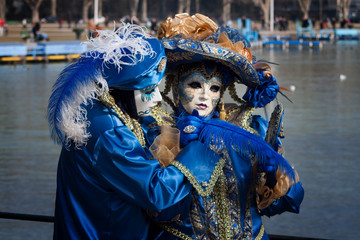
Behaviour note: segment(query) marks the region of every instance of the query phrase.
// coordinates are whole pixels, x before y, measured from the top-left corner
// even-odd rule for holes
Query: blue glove
[[[180,131],[180,146],[182,147],[186,146],[189,142],[196,140],[198,140],[199,136],[200,133],[203,128],[204,124],[197,110],[193,110],[193,111],[192,115],[182,116],[179,117],[177,121],[176,126]]]
[[[266,183],[265,185],[271,188],[273,188],[276,184],[277,183],[276,176],[277,166],[276,168],[274,160],[270,159],[267,159],[265,162],[261,163],[259,163],[258,167],[258,171],[261,172],[265,172],[266,174]]]

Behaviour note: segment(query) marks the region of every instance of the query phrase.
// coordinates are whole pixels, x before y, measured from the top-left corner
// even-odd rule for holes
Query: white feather
[[[61,108],[61,113],[62,119],[60,128],[62,132],[66,138],[65,141],[68,146],[73,142],[77,148],[78,148],[86,144],[87,141],[91,136],[86,130],[90,123],[87,119],[87,110],[82,106],[87,106],[88,104],[92,104],[94,99],[95,99],[105,91],[109,91],[108,86],[106,80],[101,77],[99,74],[96,78],[98,83],[101,83],[103,87],[100,89],[95,82],[90,83],[92,84],[84,85],[80,81],[76,87],[78,89],[77,94],[68,100],[63,102]]]
[[[122,23],[118,29],[110,30],[97,30],[98,37],[89,39],[85,43],[90,50],[87,52],[94,58],[101,58],[104,62],[104,64],[115,64],[120,72],[122,65],[135,65],[144,59],[144,56],[150,55],[151,56],[156,55],[148,41],[144,40],[144,38],[151,38],[140,26],[128,23]]]

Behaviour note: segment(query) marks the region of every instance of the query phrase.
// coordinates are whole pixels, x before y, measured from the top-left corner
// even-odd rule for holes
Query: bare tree
[[[28,5],[30,8],[32,12],[32,21],[33,23],[38,22],[39,22],[39,8],[41,4],[44,1],[42,0],[25,0],[25,1]]]
[[[269,25],[270,11],[270,0],[260,0],[260,6],[263,12],[264,19],[264,23],[266,27],[266,29]]]
[[[89,8],[93,3],[93,1],[91,0],[83,0],[82,16],[82,18],[84,22],[84,23],[88,22],[89,18],[88,14]]]
[[[161,0],[160,12],[160,16],[163,17],[167,17],[167,9],[166,5],[167,1],[165,0]]]
[[[130,16],[131,18],[135,16],[136,18],[139,2],[139,0],[134,0],[130,1]]]
[[[200,12],[200,0],[195,0],[195,12],[198,13]]]
[[[186,5],[185,12],[189,14],[190,14],[191,6],[191,0],[185,0],[185,7]]]
[[[348,19],[349,10],[350,8],[351,0],[337,0],[337,6],[339,13],[340,17],[345,17],[343,18]]]
[[[231,19],[231,4],[232,0],[222,0],[222,20],[225,25],[227,21]]]
[[[142,21],[146,21],[147,19],[147,0],[142,0],[141,15],[141,19]]]
[[[6,14],[5,14],[7,10],[6,5],[6,0],[0,0],[0,18],[4,20],[5,21]]]
[[[56,11],[57,0],[51,0],[51,16],[57,16]]]
[[[298,0],[300,7],[302,14],[303,12],[303,17],[304,19],[308,19],[309,17],[309,12],[311,1],[312,0]]]
[[[178,11],[176,12],[180,13],[183,13],[185,8],[185,0],[178,0]]]
[[[98,16],[102,17],[103,15],[103,1],[102,0],[98,0]]]

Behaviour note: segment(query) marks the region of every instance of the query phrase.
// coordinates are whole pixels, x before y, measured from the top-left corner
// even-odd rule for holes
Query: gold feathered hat
[[[249,87],[254,87],[260,84],[258,74],[253,62],[253,57],[250,48],[250,43],[233,28],[221,26],[220,27],[208,17],[201,14],[196,14],[190,17],[187,13],[178,14],[173,18],[170,17],[165,21],[161,23],[158,33],[158,37],[164,46],[168,60],[168,67],[170,71],[176,69],[176,67],[184,63],[199,62],[206,60],[218,62],[232,70],[237,81],[242,83]],[[228,84],[233,80],[230,78]]]

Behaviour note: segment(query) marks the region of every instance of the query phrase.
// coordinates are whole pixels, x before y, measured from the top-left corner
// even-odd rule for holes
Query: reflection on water
[[[356,183],[360,182],[358,161],[360,138],[360,130],[357,125],[360,119],[360,94],[359,96],[360,84],[357,71],[360,65],[359,55],[360,49],[357,41],[340,41],[334,44],[327,43],[322,50],[296,49],[283,50],[266,48],[254,52],[258,59],[263,59],[280,64],[273,66],[274,74],[280,85],[290,88],[293,84],[297,90],[293,93],[287,93],[293,104],[280,97],[285,106],[285,137],[286,158],[292,161],[299,173],[306,192],[300,215],[287,213],[265,221],[265,226],[268,232],[274,234],[304,236],[337,239],[355,239],[358,235],[356,230],[360,222],[358,218],[360,212],[357,202],[360,196]],[[0,78],[1,82],[0,99],[0,211],[18,212],[36,214],[53,215],[56,183],[56,170],[59,148],[50,141],[45,111],[52,85],[65,63],[41,65],[43,64],[8,66],[0,66]],[[52,239],[52,224],[0,219],[0,239]],[[347,76],[345,81],[340,81],[340,74]]]

